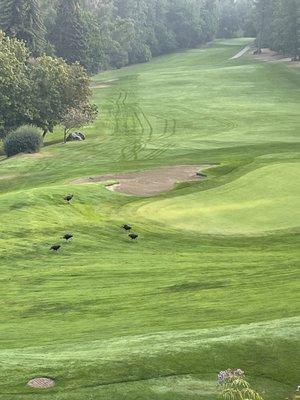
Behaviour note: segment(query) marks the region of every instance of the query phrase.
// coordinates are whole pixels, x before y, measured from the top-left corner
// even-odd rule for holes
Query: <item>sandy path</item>
[[[235,55],[229,59],[237,59],[241,57],[251,49],[251,45],[249,45],[247,46]]]

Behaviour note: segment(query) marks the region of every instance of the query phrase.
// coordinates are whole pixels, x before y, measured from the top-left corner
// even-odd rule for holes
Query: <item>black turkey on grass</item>
[[[131,240],[136,241],[138,239],[139,235],[137,234],[132,233],[128,235]]]
[[[71,241],[72,240],[74,236],[71,234],[67,234],[63,236],[63,239],[67,241]]]
[[[69,203],[73,200],[74,196],[75,195],[72,194],[65,196],[64,199],[67,203]]]
[[[127,230],[127,232],[132,230],[132,226],[128,224],[124,224],[122,227],[126,232]]]
[[[60,250],[61,246],[62,245],[53,245],[50,249],[51,251],[58,252]]]

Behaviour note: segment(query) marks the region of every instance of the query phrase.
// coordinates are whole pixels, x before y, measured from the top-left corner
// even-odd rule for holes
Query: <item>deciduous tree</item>
[[[94,121],[98,115],[98,111],[96,107],[88,103],[84,104],[80,104],[75,108],[69,108],[63,116],[62,119],[61,124],[64,128],[64,142],[66,142],[67,136],[71,129],[80,128]]]
[[[2,137],[5,133],[25,122],[28,122],[32,116],[32,108],[28,102],[30,95],[30,81],[28,75],[28,70],[27,61],[29,57],[29,53],[24,44],[16,39],[10,38],[0,31],[0,133]]]
[[[90,79],[83,67],[76,63],[71,65],[67,64],[63,59],[56,59],[48,56],[44,56],[31,61],[30,78],[32,85],[32,99],[34,114],[31,122],[44,130],[44,137],[49,131],[52,132],[55,126],[60,124],[69,109],[81,109],[82,104],[88,106],[91,93],[90,84]]]

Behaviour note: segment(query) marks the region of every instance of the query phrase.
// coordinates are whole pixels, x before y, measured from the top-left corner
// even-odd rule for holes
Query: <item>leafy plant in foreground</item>
[[[240,369],[229,369],[225,371],[221,371],[218,375],[218,381],[222,388],[221,394],[221,398],[225,400],[263,400],[259,393],[252,389],[249,383],[245,380],[245,376],[244,372]]]

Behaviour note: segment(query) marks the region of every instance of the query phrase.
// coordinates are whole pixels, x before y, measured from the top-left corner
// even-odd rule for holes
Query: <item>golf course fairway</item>
[[[217,400],[219,391],[216,374],[228,368],[242,368],[252,386],[263,394],[265,400],[293,399],[299,380],[299,248],[299,207],[300,183],[299,129],[300,69],[286,63],[257,61],[249,53],[237,59],[230,59],[253,40],[249,39],[216,40],[206,47],[155,58],[151,62],[99,74],[93,78],[94,102],[100,107],[100,116],[94,124],[85,128],[87,141],[62,145],[63,132],[59,129],[46,137],[45,145],[40,154],[0,158],[0,252],[1,262],[0,337],[0,359],[1,365],[0,400]],[[108,190],[104,182],[75,184],[75,180],[113,174],[157,170],[156,178],[159,182],[160,167],[191,166],[210,166],[202,172],[207,176],[178,184],[153,196],[132,196]],[[37,376],[51,378],[55,385],[48,389],[33,389],[26,383]],[[139,236],[137,241],[132,241],[121,227],[128,223]],[[68,193],[75,195],[69,205],[63,199]],[[69,233],[75,237],[67,243],[61,237]],[[51,252],[50,247],[57,244],[62,246],[59,252]],[[113,178],[108,183],[115,184],[119,179]]]

